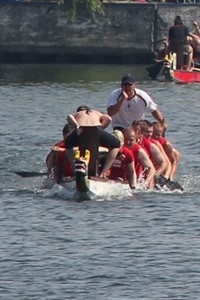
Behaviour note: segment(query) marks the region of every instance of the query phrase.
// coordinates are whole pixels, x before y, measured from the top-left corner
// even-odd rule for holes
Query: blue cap
[[[122,82],[121,80],[122,84],[130,84],[131,85],[135,83],[134,77],[130,74],[126,74],[128,75],[124,75],[122,78]]]

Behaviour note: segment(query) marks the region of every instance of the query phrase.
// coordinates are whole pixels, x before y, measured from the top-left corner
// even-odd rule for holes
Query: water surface
[[[199,140],[199,84],[182,85],[150,81],[145,72],[145,66],[89,65],[0,65],[0,101],[1,105],[0,116],[1,127],[0,136],[0,194],[1,214],[0,249],[1,253],[0,272],[0,293],[3,300],[22,299],[26,300],[73,299],[107,299],[111,300],[138,299],[200,299],[199,228],[200,163]],[[147,192],[137,191],[130,195],[121,194],[117,197],[110,196],[80,203],[46,190],[42,188],[42,178],[24,179],[14,174],[12,170],[37,171],[45,170],[45,158],[52,145],[61,138],[61,132],[68,113],[74,111],[81,104],[86,104],[106,113],[106,104],[108,95],[119,86],[122,75],[128,72],[134,73],[139,87],[144,89],[155,98],[169,125],[167,137],[181,153],[182,157],[176,178],[185,188],[185,192]]]

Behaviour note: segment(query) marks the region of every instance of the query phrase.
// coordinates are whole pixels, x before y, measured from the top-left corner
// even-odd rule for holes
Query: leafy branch
[[[102,0],[58,0],[59,2],[59,4],[63,4],[69,9],[70,15],[70,19],[72,20],[76,18],[77,17],[81,16],[82,11],[85,10],[86,13],[93,19],[94,19],[96,14],[104,14],[104,8],[103,10]]]

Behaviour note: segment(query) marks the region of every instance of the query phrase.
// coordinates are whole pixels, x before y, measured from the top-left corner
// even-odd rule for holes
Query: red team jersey
[[[66,158],[66,151],[55,152],[57,153],[55,162],[56,166],[59,170],[62,170],[62,173],[64,177],[73,176],[73,170],[71,165],[67,159]],[[62,140],[61,141],[55,144],[55,146],[57,146],[61,148],[65,148],[65,142],[66,141]]]
[[[114,161],[112,166],[110,170],[110,173],[109,178],[111,179],[115,179],[122,178],[123,180],[127,180],[127,174],[126,170],[128,165],[134,161],[134,159],[132,151],[127,148],[128,147],[123,146],[119,153],[117,157]]]

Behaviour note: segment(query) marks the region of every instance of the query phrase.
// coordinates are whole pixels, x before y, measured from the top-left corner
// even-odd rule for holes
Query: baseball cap
[[[122,144],[124,144],[124,136],[122,132],[123,131],[118,130],[114,130],[112,133],[112,135],[116,137],[120,142]]]
[[[122,82],[121,80],[122,84],[130,84],[131,85],[135,83],[134,77],[130,74],[126,74],[128,75],[124,75],[122,78]]]

